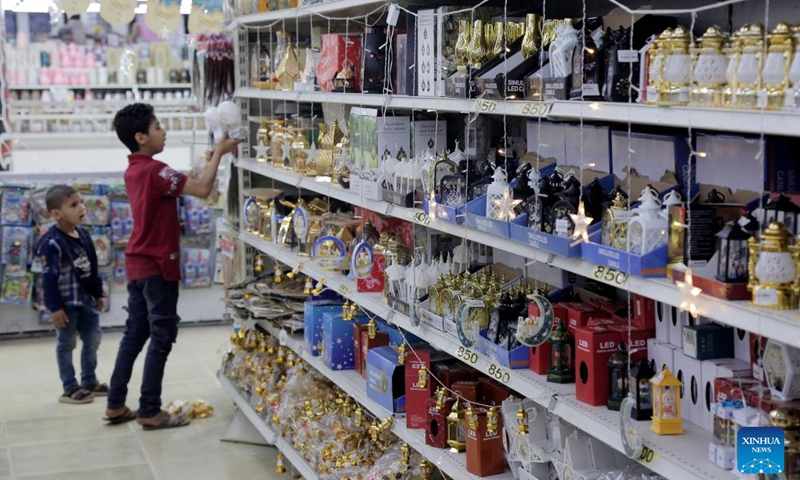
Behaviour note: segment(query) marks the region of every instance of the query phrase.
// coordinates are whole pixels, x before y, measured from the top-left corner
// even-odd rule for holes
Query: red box
[[[735,377],[719,377],[714,380],[714,394],[715,402],[719,402],[728,399],[741,400],[748,406],[758,408],[767,413],[774,409],[778,402],[772,399],[770,391],[757,380],[753,378]]]
[[[620,332],[600,327],[580,327],[576,329],[575,338],[576,351],[575,358],[576,398],[581,401],[590,405],[597,406],[606,404],[609,391],[609,379],[607,363],[609,357],[617,350],[620,340]]]
[[[619,318],[614,316],[606,318],[593,318],[589,320],[585,326],[592,327],[599,327],[608,328],[614,325],[627,325],[627,320],[623,321]]]
[[[362,333],[367,332],[367,324],[354,323],[353,326],[354,354],[354,360],[355,370],[363,376],[365,375],[362,362],[361,339]]]
[[[324,34],[321,36],[322,46],[320,58],[316,68],[317,81],[322,91],[329,92],[333,91],[333,78],[347,65],[352,65],[353,71],[353,92],[360,92],[360,69],[361,41],[360,37],[337,34]]]
[[[373,257],[374,261],[372,270],[369,276],[362,278],[357,278],[356,283],[357,291],[364,293],[376,293],[383,292],[385,281],[384,270],[385,272],[385,258],[382,253],[374,252]]]
[[[482,402],[489,405],[498,406],[509,397],[516,395],[513,391],[494,380],[488,377],[483,376],[478,380],[481,384]]]
[[[626,344],[627,351],[630,352],[630,357],[635,360],[648,358],[647,353],[647,339],[655,337],[655,330],[645,330],[639,329],[633,326],[623,325],[610,325],[607,329],[620,332],[620,341]],[[628,343],[629,335],[630,330],[630,343]]]
[[[606,318],[610,317],[610,313],[602,310],[597,305],[589,303],[573,303],[575,302],[565,304],[567,313],[568,325],[568,330],[574,335],[577,328],[586,326],[591,319],[602,318]]]
[[[445,402],[444,409],[440,410],[436,408],[436,398],[429,398],[425,405],[427,416],[425,428],[426,432],[425,439],[427,445],[439,448],[447,448],[447,418],[455,402],[451,397]]]
[[[460,363],[451,363],[442,363],[434,365],[434,374],[439,381],[443,384],[445,388],[450,389],[455,382],[462,381],[468,381],[473,379],[473,374],[474,370]]]
[[[427,368],[429,372],[431,369],[430,351],[422,350],[416,350],[408,353],[405,366],[406,413],[406,418],[407,428],[412,429],[419,429],[424,428],[427,422],[426,401],[433,396],[433,386],[435,382],[429,380],[424,388],[418,385],[419,373],[420,368]]]
[[[497,429],[493,432],[488,432],[486,426],[487,415],[483,411],[478,418],[478,429],[467,428],[466,455],[467,471],[475,475],[482,477],[498,474],[504,471],[505,458],[503,447],[503,422],[499,412]]]
[[[651,330],[655,329],[656,305],[656,301],[638,294],[633,294],[633,322],[636,327],[643,330]]]
[[[546,375],[549,366],[550,358],[550,344],[546,342],[537,347],[531,347],[529,357],[529,369],[540,375]],[[553,324],[554,330],[558,320],[567,321],[567,303],[560,303],[558,304],[553,304],[554,316],[556,320]],[[528,311],[528,316],[533,316],[538,315],[538,309],[535,304],[529,304]]]
[[[454,382],[450,388],[454,394],[462,399],[462,402],[465,401],[472,403],[480,402],[478,400],[483,398],[481,390],[481,383],[478,381],[473,381],[460,381]]]
[[[367,368],[366,367],[368,353],[370,349],[389,345],[389,335],[385,332],[376,332],[375,338],[370,339],[368,332],[365,330],[361,332],[361,375],[366,379]]]

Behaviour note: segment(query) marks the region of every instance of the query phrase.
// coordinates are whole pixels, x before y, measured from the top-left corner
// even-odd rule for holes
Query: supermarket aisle
[[[172,430],[145,432],[134,423],[113,427],[105,426],[101,420],[105,405],[104,398],[87,405],[65,405],[57,403],[60,387],[55,361],[54,338],[0,341],[0,479],[51,480],[185,480],[234,480],[252,478],[289,478],[289,474],[275,475],[275,450],[271,448],[228,443],[219,441],[236,409],[214,376],[222,357],[222,348],[228,336],[229,327],[198,327],[182,329],[169,361],[164,384],[164,400],[203,398],[215,408],[215,417],[195,421],[188,427]],[[105,334],[100,348],[98,376],[105,381],[109,379],[121,333]],[[138,398],[142,356],[137,363],[129,404],[132,408]]]

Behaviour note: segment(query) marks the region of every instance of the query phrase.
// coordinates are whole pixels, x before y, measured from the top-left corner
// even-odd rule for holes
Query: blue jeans
[[[121,409],[125,404],[134,362],[148,340],[150,340],[145,359],[138,414],[138,418],[151,418],[159,413],[162,405],[161,399],[162,381],[167,358],[177,337],[177,326],[180,319],[177,314],[177,307],[179,288],[177,281],[167,281],[160,275],[128,282],[128,317],[125,334],[121,340],[112,378],[107,403],[108,410]]]
[[[65,395],[69,395],[81,386],[95,386],[98,382],[96,377],[97,353],[101,340],[101,333],[98,313],[94,306],[95,301],[91,300],[81,307],[64,307],[69,323],[63,328],[56,328],[56,354],[60,377]],[[76,347],[78,335],[82,340],[81,363],[81,385],[77,381],[72,356],[73,351]]]

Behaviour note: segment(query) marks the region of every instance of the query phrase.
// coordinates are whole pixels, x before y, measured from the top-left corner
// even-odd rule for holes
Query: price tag
[[[481,113],[493,113],[497,110],[498,101],[494,100],[489,100],[480,98],[476,100],[475,107],[475,111]]]
[[[642,446],[642,451],[637,459],[639,461],[645,464],[649,464],[653,462],[661,456],[658,453],[652,449],[646,446]]]
[[[597,265],[595,269],[593,270],[592,275],[596,279],[611,283],[617,286],[622,286],[626,284],[628,278],[628,274],[624,272],[601,265]]]
[[[635,63],[639,62],[639,55],[638,51],[634,50],[618,50],[617,54],[618,58],[618,62],[623,63]]]
[[[345,296],[349,296],[352,292],[351,288],[347,285],[342,283],[339,287],[338,291],[341,295]]]
[[[552,107],[552,103],[538,102],[523,102],[518,105],[518,114],[522,116],[535,117],[535,118],[542,117],[546,117],[549,113]]]
[[[476,364],[478,360],[478,354],[470,349],[469,349],[462,346],[457,349],[456,354],[457,357],[472,365]]]
[[[415,213],[414,218],[415,223],[425,226],[428,226],[431,222],[431,217],[427,214],[421,211]]]
[[[510,381],[510,372],[504,368],[492,362],[487,370],[487,374],[491,377],[507,385]]]

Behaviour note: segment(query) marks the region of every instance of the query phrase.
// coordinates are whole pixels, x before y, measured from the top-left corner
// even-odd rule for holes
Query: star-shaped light
[[[577,245],[582,240],[587,244],[589,241],[588,227],[592,222],[594,218],[585,216],[585,208],[584,203],[582,200],[579,204],[577,214],[569,214],[574,226],[572,237],[574,241],[572,245]]]
[[[516,200],[511,196],[510,189],[506,187],[503,192],[503,196],[498,199],[493,200],[495,219],[503,221],[508,221],[512,220],[516,217],[515,208],[522,200]]]
[[[269,147],[262,144],[259,144],[253,147],[256,153],[256,159],[260,161],[266,161],[266,153],[269,149]]]
[[[675,281],[676,284],[681,292],[682,297],[682,301],[679,307],[680,311],[688,311],[692,316],[696,318],[698,314],[698,309],[695,303],[695,299],[703,290],[693,285],[693,279],[691,269],[687,268],[685,272],[683,281]]]

